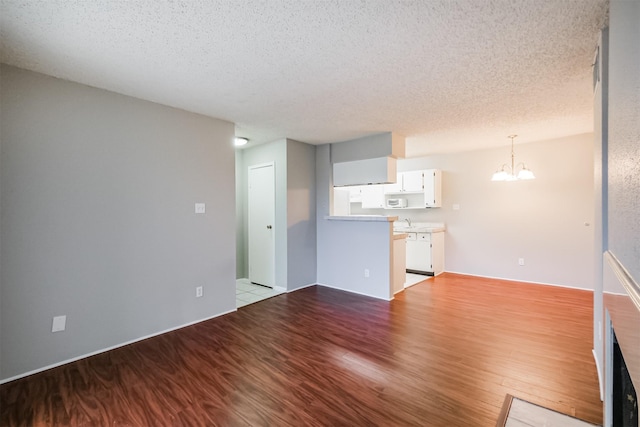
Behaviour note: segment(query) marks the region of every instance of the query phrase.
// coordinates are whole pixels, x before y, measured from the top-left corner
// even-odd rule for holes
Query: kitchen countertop
[[[394,233],[393,236],[393,240],[405,239],[409,235],[406,233]]]
[[[403,220],[399,223],[394,223],[394,232],[406,233],[410,232],[423,233],[429,233],[444,232],[446,228],[443,223],[416,223],[409,226]]]
[[[398,220],[398,216],[371,215],[370,215],[351,215],[347,216],[325,216],[324,218],[328,220],[347,221],[358,221],[381,222],[393,222]]]

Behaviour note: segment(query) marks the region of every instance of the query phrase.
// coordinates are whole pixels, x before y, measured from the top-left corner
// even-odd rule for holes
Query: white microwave
[[[403,198],[393,198],[391,199],[387,199],[386,202],[386,207],[389,208],[403,208],[407,207],[407,199]]]

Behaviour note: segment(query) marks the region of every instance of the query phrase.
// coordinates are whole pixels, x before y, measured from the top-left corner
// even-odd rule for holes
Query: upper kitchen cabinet
[[[426,170],[422,170],[402,172],[397,174],[397,182],[394,184],[388,184],[384,185],[384,192],[388,195],[412,195],[419,194],[420,196],[407,197],[408,203],[408,208],[424,208],[441,207],[441,170],[437,169],[430,169]]]
[[[378,209],[385,208],[385,201],[384,190],[382,185],[369,185],[361,187],[361,193],[362,209]]]
[[[437,169],[423,170],[424,196],[425,207],[427,208],[442,207],[441,177],[441,170]]]
[[[385,194],[419,193],[423,192],[424,188],[424,180],[423,176],[425,171],[420,170],[416,171],[411,171],[398,173],[396,183],[383,185]]]
[[[424,171],[410,171],[403,173],[403,191],[408,192],[417,193],[423,191],[424,187]]]
[[[330,146],[330,156],[333,167],[333,186],[345,186],[396,183],[396,159],[405,157],[405,138],[391,132],[379,133],[381,134],[369,135],[364,137],[332,144]]]

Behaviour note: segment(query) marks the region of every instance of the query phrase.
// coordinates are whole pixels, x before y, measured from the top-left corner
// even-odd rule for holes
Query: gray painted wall
[[[387,222],[331,221],[324,218],[330,213],[332,193],[332,176],[331,149],[329,144],[316,147],[316,192],[317,278],[318,283],[326,286],[389,300],[392,294],[390,285],[391,277],[391,223]],[[370,277],[364,278],[364,269],[370,270]]]
[[[287,289],[290,290],[316,283],[317,256],[316,247],[316,189],[315,166],[315,147],[298,141],[287,140],[287,236],[288,262]]]
[[[410,218],[414,222],[445,222],[447,229],[445,235],[445,270],[458,273],[593,289],[593,228],[584,223],[593,224],[593,134],[586,134],[561,139],[515,145],[516,162],[525,162],[537,176],[534,181],[506,182],[491,182],[491,174],[503,163],[510,160],[510,148],[507,141],[504,148],[444,154],[398,161],[398,171],[438,168],[443,171],[442,184],[443,204],[441,208],[404,210],[364,210],[352,209],[352,213],[392,214]],[[525,258],[525,266],[518,266],[519,257]],[[453,210],[453,204],[459,204],[460,210]]]
[[[244,169],[244,151],[236,148],[235,157],[235,172],[236,185],[235,189],[236,197],[236,247],[236,278],[247,278],[247,270],[245,252],[246,250],[245,243],[247,239],[245,225],[245,216],[244,205],[242,201],[244,196],[244,189],[247,185],[247,175]]]
[[[233,123],[222,121],[3,65],[0,69],[2,149],[1,158],[1,325],[2,331],[0,377],[5,379],[234,310],[235,306],[235,237],[232,225],[235,216]],[[67,327],[65,332],[51,333],[52,316],[67,315]],[[194,202],[207,203],[207,214],[194,215]],[[204,286],[204,297],[195,299],[195,286]]]
[[[275,162],[276,179],[276,229],[275,233],[276,259],[276,285],[291,290],[316,282],[315,199],[315,147],[298,141],[284,139],[242,150],[238,166],[242,169],[243,185],[238,187],[237,198],[242,201],[243,223],[241,233],[243,241],[243,253],[239,254],[238,263],[242,267],[238,269],[239,277],[248,277],[248,249],[249,245],[247,232],[247,184],[248,168],[253,165]]]
[[[391,278],[392,280],[392,231],[390,222],[372,221],[349,221],[329,220],[319,219],[322,223],[323,233],[319,236],[318,283],[330,287],[386,300],[390,300],[393,296]],[[369,270],[369,277],[365,277],[364,270]]]
[[[398,157],[404,157],[404,139],[390,132],[387,132],[350,140],[331,144],[331,162],[334,163],[344,162],[396,155]],[[400,151],[400,155],[396,154]]]
[[[242,199],[244,215],[244,230],[248,230],[248,207],[247,180],[249,167],[272,162],[275,164],[275,190],[276,194],[275,213],[275,286],[287,288],[287,166],[286,156],[287,144],[286,138],[273,142],[259,145],[243,150],[243,171],[245,182],[242,193]],[[245,249],[243,262],[245,266],[245,277],[248,277],[248,258],[247,254],[249,245],[248,235],[245,231]]]
[[[609,105],[608,128],[608,248],[626,269],[636,282],[640,282],[640,220],[638,216],[640,209],[640,46],[637,42],[640,38],[640,1],[614,1],[610,4],[609,55]],[[612,290],[605,288],[604,290],[618,292],[622,290],[618,289]]]

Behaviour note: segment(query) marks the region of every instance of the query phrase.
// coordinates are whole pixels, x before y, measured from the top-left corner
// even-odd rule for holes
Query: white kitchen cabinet
[[[361,203],[362,201],[362,187],[364,186],[351,186],[346,188],[350,189],[349,190],[349,201],[352,203]]]
[[[442,203],[441,182],[442,171],[438,169],[429,169],[425,170],[409,171],[398,173],[397,183],[384,185],[384,193],[391,198],[406,198],[408,203],[405,209],[428,208],[441,207]]]
[[[435,207],[441,207],[442,203],[441,180],[441,170],[437,169],[424,170],[423,178],[424,182],[424,207],[432,208]]]
[[[414,171],[402,172],[397,174],[397,182],[393,184],[384,184],[384,190],[385,194],[419,193],[423,192],[423,171],[421,170]]]
[[[429,245],[426,246],[417,240],[417,233],[409,232],[406,241],[406,271],[426,272],[430,267],[430,249]]]
[[[406,240],[406,268],[407,272],[426,273],[429,275],[440,275],[444,270],[444,232],[426,233],[418,233],[410,232]]]
[[[385,201],[384,190],[382,185],[367,185],[361,187],[361,193],[362,209],[379,209],[385,207]]]
[[[403,189],[402,180],[403,176],[402,172],[397,174],[397,179],[396,183],[388,184],[384,184],[383,189],[384,187],[384,193],[387,194],[397,194],[402,193],[402,187]]]
[[[333,208],[332,215],[337,216],[345,216],[350,215],[350,191],[348,187],[334,187]]]
[[[403,191],[405,192],[418,193],[423,191],[424,187],[424,183],[423,179],[424,171],[419,170],[417,171],[402,172],[403,178]]]

